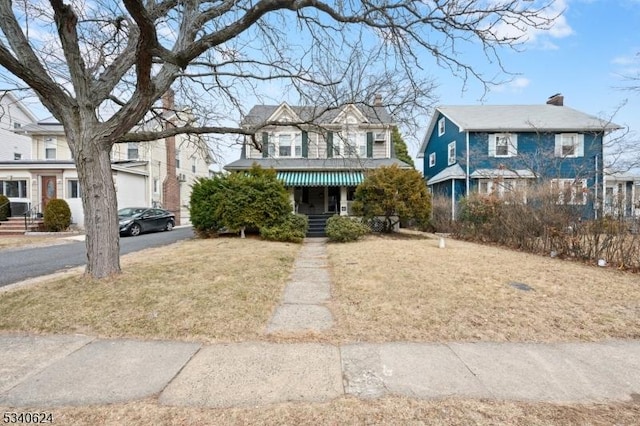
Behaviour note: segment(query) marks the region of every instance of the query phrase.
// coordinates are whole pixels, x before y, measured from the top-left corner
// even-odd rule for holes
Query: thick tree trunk
[[[93,143],[89,140],[77,141],[74,145],[81,148],[73,150],[76,163],[81,191],[84,214],[84,224],[86,235],[87,263],[86,273],[95,278],[102,278],[120,273],[119,250],[119,226],[118,222],[116,192],[112,175],[110,155],[110,148]]]

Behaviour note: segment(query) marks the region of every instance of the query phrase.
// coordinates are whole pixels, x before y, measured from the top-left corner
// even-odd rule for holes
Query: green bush
[[[240,231],[243,236],[245,229],[261,229],[265,227],[277,226],[291,212],[291,204],[288,192],[281,181],[277,179],[276,171],[271,169],[265,170],[255,165],[248,171],[228,174],[208,179],[204,178],[198,180],[193,186],[190,203],[191,220],[198,235],[205,237],[217,235],[218,230],[225,228],[230,231]]]
[[[44,210],[44,225],[48,231],[57,232],[66,230],[71,225],[71,212],[67,202],[61,199],[52,199],[47,204]]]
[[[200,178],[193,184],[192,189],[189,208],[190,212],[190,218],[196,234],[203,238],[214,237],[218,235],[218,230],[223,227],[220,217],[214,207],[224,191],[224,176],[217,176],[212,178]]]
[[[266,226],[260,229],[260,235],[265,239],[274,241],[293,242],[298,243],[302,242],[306,234],[308,227],[308,220],[306,216],[293,214],[288,214],[282,222],[271,226]]]
[[[4,195],[0,194],[0,221],[3,221],[7,219],[10,215],[10,208],[9,199]]]
[[[355,241],[370,232],[371,229],[357,219],[353,219],[345,216],[340,216],[336,215],[328,219],[326,227],[326,234],[330,241],[339,242],[344,242]]]

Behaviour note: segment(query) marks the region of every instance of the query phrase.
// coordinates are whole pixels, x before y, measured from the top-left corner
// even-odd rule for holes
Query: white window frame
[[[457,159],[456,148],[456,142],[454,141],[449,143],[447,148],[448,156],[448,165],[452,165],[456,163]]]
[[[353,131],[345,131],[338,134],[338,143],[335,143],[336,141],[334,137],[334,156],[341,156],[353,158],[366,158],[367,154],[366,134],[361,132]]]
[[[505,158],[517,156],[518,149],[517,134],[509,133],[497,133],[489,135],[488,150],[488,157]],[[498,140],[506,140],[507,146],[506,144],[507,150],[506,154],[498,154]]]
[[[82,194],[82,192],[79,183],[79,179],[75,178],[71,178],[73,179],[67,179],[67,183],[66,187],[67,191],[67,199],[80,199]],[[76,191],[75,197],[73,194],[72,185],[73,187],[75,181]]]
[[[588,195],[587,179],[551,179],[551,190],[557,192],[558,199],[557,204],[577,205],[587,205]],[[578,187],[580,187],[581,196],[582,200],[577,200]],[[567,187],[570,193],[570,199],[565,201],[565,194],[567,194]]]
[[[436,164],[436,153],[434,152],[430,154],[429,155],[429,166],[430,168],[435,166]]]
[[[522,191],[523,198],[523,202],[527,203],[527,189],[530,179],[521,177],[519,178],[501,178],[503,179],[488,178],[478,179],[477,187],[476,190],[478,194],[487,195],[495,194],[498,198],[503,198],[516,191]],[[483,185],[485,189],[483,191]]]
[[[44,156],[46,160],[53,160],[57,159],[57,138],[53,137],[48,137],[44,138]]]
[[[0,194],[4,195],[10,199],[28,199],[29,185],[28,186],[29,180],[25,178],[24,179],[18,178],[19,179],[7,180],[0,180]],[[9,183],[14,183],[12,182],[17,182],[18,195],[19,196],[15,197],[8,195],[7,187]],[[21,186],[20,182],[25,182]]]
[[[181,159],[180,155],[181,153],[179,149],[176,149],[175,151],[175,155],[176,169],[180,169],[181,167]]]
[[[555,135],[555,148],[554,152],[556,157],[565,158],[575,158],[584,157],[584,135],[577,133],[562,133]],[[564,154],[564,148],[569,146],[573,146],[573,154]]]
[[[446,122],[445,117],[441,117],[438,121],[438,136],[441,136],[445,134],[446,127]]]
[[[159,194],[160,191],[159,190],[160,185],[159,184],[159,178],[153,178],[153,193],[155,194]]]
[[[139,151],[139,143],[135,142],[128,142],[127,145],[127,159],[130,160],[137,160],[140,158]],[[134,152],[135,152],[135,156],[130,155]]]
[[[269,156],[277,158],[302,158],[302,140],[301,133],[289,132],[278,132],[273,135],[269,144]],[[290,141],[290,155],[280,155],[280,142],[281,138],[285,137],[288,136]]]

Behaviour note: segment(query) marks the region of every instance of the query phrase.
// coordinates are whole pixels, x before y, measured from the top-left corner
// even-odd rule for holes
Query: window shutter
[[[366,149],[366,154],[367,158],[372,158],[373,156],[373,133],[371,132],[367,132],[367,139],[366,144],[367,142]]]
[[[332,158],[333,156],[333,132],[328,131],[330,132],[327,132],[326,144],[327,152],[326,157],[328,158]]]
[[[495,157],[496,155],[496,135],[491,134],[493,135],[489,135],[488,148],[488,156],[491,157]]]
[[[307,131],[303,131],[302,134],[302,157],[304,158],[308,158],[308,133]]]
[[[555,157],[562,157],[562,135],[560,134],[556,134],[555,137]]]
[[[263,132],[262,135],[262,156],[263,158],[267,158],[268,156],[268,142],[269,136],[267,132]]]
[[[509,144],[508,148],[509,156],[516,156],[518,151],[518,145],[517,134],[511,134],[509,140]]]
[[[576,138],[575,155],[577,157],[584,157],[584,134],[578,134]]]

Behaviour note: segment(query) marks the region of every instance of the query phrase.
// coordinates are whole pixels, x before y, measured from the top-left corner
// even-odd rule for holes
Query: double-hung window
[[[575,133],[564,133],[555,135],[555,157],[569,158],[584,157],[584,135]]]
[[[517,134],[499,133],[497,134],[491,134],[489,137],[489,146],[488,153],[489,157],[512,157],[517,155]]]
[[[448,144],[448,165],[453,165],[456,161],[456,142],[454,141]]]
[[[45,157],[45,159],[50,160],[55,160],[57,156],[56,154],[57,148],[57,139],[54,137],[48,137],[44,139]]]
[[[127,145],[127,159],[130,160],[137,160],[139,157],[139,146],[137,142],[129,142]]]
[[[436,164],[436,153],[434,152],[429,155],[429,167],[434,167]]]
[[[280,133],[275,137],[277,145],[277,149],[274,147],[273,151],[276,152],[278,157],[302,157],[302,143],[300,134],[288,133]]]
[[[359,157],[363,158],[366,157],[366,145],[364,141],[363,135],[353,132],[347,132],[342,141],[344,144],[344,149],[343,151],[347,157]]]

